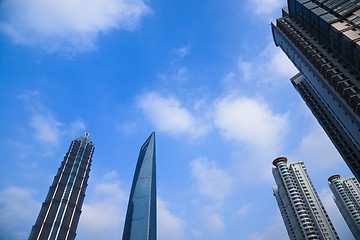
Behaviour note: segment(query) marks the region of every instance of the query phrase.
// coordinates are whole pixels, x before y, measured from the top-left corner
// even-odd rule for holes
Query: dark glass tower
[[[84,200],[91,163],[94,150],[94,145],[89,138],[89,134],[88,131],[85,135],[72,141],[71,145],[67,153],[62,162],[57,174],[54,179],[53,183],[50,187],[48,194],[43,204],[35,224],[32,228],[29,238],[29,240],[72,240],[76,237],[76,230],[81,212],[81,208]]]
[[[351,170],[356,178],[360,181],[360,0],[288,0],[288,7],[283,8],[283,17],[276,20],[272,25],[272,30],[275,44],[283,50],[300,72],[290,80],[300,94]]]
[[[143,145],[140,150],[130,194],[126,217],[123,235],[123,240],[156,240],[157,236],[156,232],[157,230],[156,224],[157,220],[156,213],[156,163],[155,140],[155,133],[153,132]]]

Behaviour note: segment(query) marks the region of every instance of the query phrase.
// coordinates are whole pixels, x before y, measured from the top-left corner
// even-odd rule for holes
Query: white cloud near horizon
[[[164,97],[159,94],[155,92],[149,92],[137,97],[137,104],[147,118],[154,125],[157,130],[162,132],[166,132],[172,135],[187,134],[192,138],[197,138],[206,134],[209,127],[203,122],[195,117],[193,113],[185,107],[181,101],[174,97]]]
[[[87,189],[87,197],[84,202],[77,232],[78,232],[77,239],[82,240],[80,239],[92,240],[103,239],[105,235],[109,240],[122,238],[123,225],[125,218],[128,195],[126,191],[121,188],[120,182],[115,171],[107,172],[101,179],[90,179],[92,182],[91,189]]]
[[[132,30],[136,28],[143,17],[151,12],[150,8],[141,0],[55,0],[51,1],[41,0],[4,0],[0,5],[0,14],[2,17],[0,21],[0,30],[11,38],[16,44],[39,47],[49,52],[59,51],[72,52],[82,52],[91,50],[95,48],[98,35],[114,29],[125,30]]]
[[[8,239],[15,240],[26,239],[30,233],[32,225],[35,223],[36,217],[41,207],[41,203],[33,199],[34,190],[27,188],[18,187],[14,186],[9,187],[0,191],[0,239]]]
[[[157,218],[158,224],[157,222],[158,232],[158,239],[161,240],[166,240],[170,239],[175,240],[179,240],[183,239],[185,233],[184,229],[185,227],[185,221],[177,217],[172,213],[169,211],[168,207],[168,203],[158,197],[157,200]]]
[[[96,240],[105,238],[109,240],[121,239],[126,212],[129,194],[128,192],[122,189],[117,172],[115,171],[110,171],[102,176],[101,178],[91,178],[92,183],[89,184],[90,189],[87,189],[87,197],[82,208],[82,214],[79,223],[77,239]],[[184,234],[185,222],[170,211],[168,207],[169,203],[158,197],[157,200],[157,217],[158,239],[161,240],[165,240],[170,239],[179,240],[183,239]]]

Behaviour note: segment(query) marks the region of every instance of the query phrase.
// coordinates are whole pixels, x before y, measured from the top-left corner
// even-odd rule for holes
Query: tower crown
[[[339,179],[340,179],[340,175],[333,175],[329,177],[328,180],[330,183],[332,180]]]
[[[280,157],[276,158],[273,162],[273,165],[276,166],[279,164],[277,163],[283,162],[287,163],[287,161],[288,161],[286,157]]]

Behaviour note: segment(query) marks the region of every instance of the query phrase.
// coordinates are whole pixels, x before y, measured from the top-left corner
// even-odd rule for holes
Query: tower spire
[[[138,159],[131,190],[125,222],[123,236],[122,240],[136,240],[140,239],[145,240],[156,240],[156,173],[156,168],[155,137],[155,133],[153,132],[141,147]]]

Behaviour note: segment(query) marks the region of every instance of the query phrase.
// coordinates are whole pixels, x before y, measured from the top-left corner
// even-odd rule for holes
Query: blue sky
[[[90,129],[90,137],[95,145],[93,163],[77,236],[77,240],[116,239],[121,238],[130,187],[139,149],[152,131],[156,131],[158,210],[158,240],[223,239],[244,239],[255,240],[288,239],[272,190],[274,183],[271,172],[273,158],[286,155],[290,162],[304,161],[310,176],[340,236],[344,239],[352,239],[351,234],[333,202],[326,178],[335,173],[349,178],[352,174],[288,80],[298,72],[272,40],[270,22],[280,16],[286,1],[268,0],[220,1],[100,0],[56,0],[51,2],[40,0],[1,0],[0,5],[0,123],[1,164],[0,173],[0,239],[25,239],[29,234],[55,174],[72,140]]]

